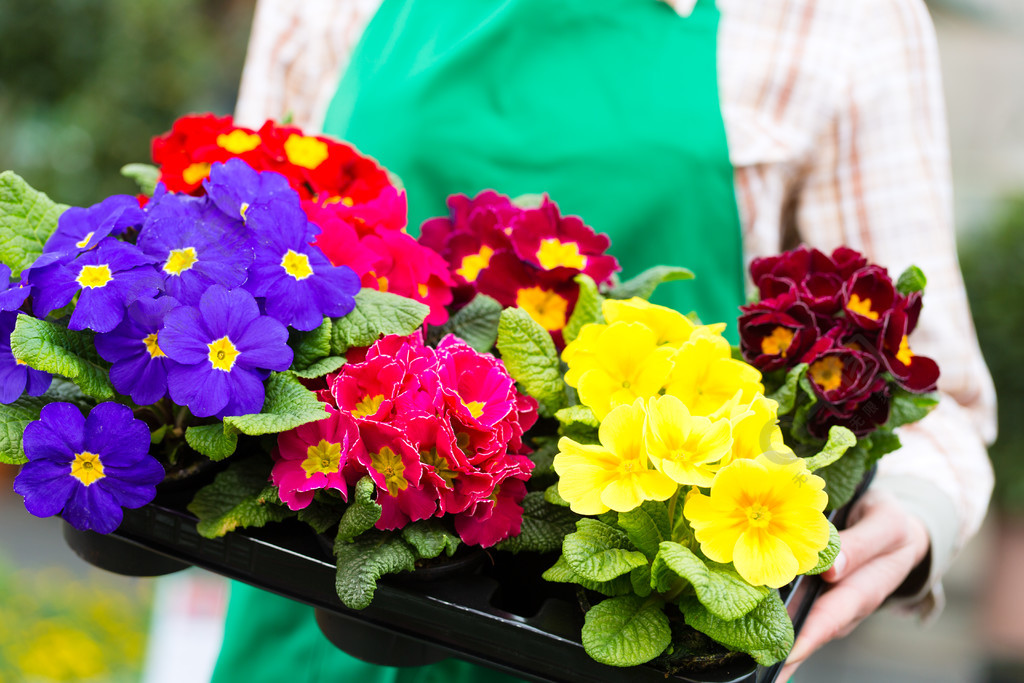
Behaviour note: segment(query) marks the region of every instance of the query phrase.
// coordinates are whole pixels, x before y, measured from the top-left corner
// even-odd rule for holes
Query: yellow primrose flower
[[[578,376],[577,388],[580,401],[592,409],[599,420],[603,419],[615,406],[632,404],[638,397],[644,399],[657,395],[662,388],[673,367],[671,357],[675,352],[670,348],[657,346],[655,334],[643,324],[618,322],[608,326],[595,341],[592,361],[587,362],[588,369]],[[566,381],[571,384],[572,374],[567,372]]]
[[[694,337],[680,348],[673,357],[674,368],[666,383],[665,389],[666,393],[677,397],[686,405],[691,414],[707,416],[718,410],[737,393],[741,391],[741,401],[749,402],[756,394],[764,392],[760,372],[752,366],[731,357],[731,349],[727,341],[719,336],[702,335]]]
[[[649,399],[646,433],[649,456],[655,467],[679,484],[706,487],[711,486],[719,460],[730,455],[733,438],[730,433],[731,422],[727,419],[712,420],[705,417],[692,416],[679,398],[667,395]]]
[[[677,484],[662,473],[650,468],[644,437],[645,412],[643,400],[638,399],[631,405],[620,406],[611,411],[598,428],[600,445],[583,445],[565,436],[559,440],[559,450],[554,459],[554,469],[559,476],[558,491],[576,513],[586,515],[602,514],[610,509],[620,512],[626,512],[640,506],[646,500],[665,501],[677,491]]]
[[[684,515],[691,525],[705,555],[715,562],[733,563],[738,573],[751,584],[779,588],[816,566],[819,552],[826,547],[829,537],[828,522],[822,513],[828,500],[824,490],[824,480],[808,471],[803,460],[797,458],[783,464],[763,456],[753,459],[736,460],[721,469],[714,479],[709,497],[692,488],[684,507]]]
[[[784,442],[783,435],[778,423],[777,413],[778,405],[775,401],[760,394],[755,395],[749,403],[741,403],[742,392],[738,392],[735,396],[709,417],[713,419],[726,418],[731,422],[733,442],[731,452],[722,458],[719,465],[724,466],[736,459],[752,459],[763,454],[777,461],[788,461],[797,456]]]
[[[566,346],[562,353],[561,359],[570,367],[565,377],[567,383],[571,386],[577,386],[579,378],[584,372],[600,365],[596,358],[596,348],[597,342],[603,332],[607,329],[608,325],[591,323],[583,326],[576,338]]]
[[[659,345],[668,345],[677,349],[694,335],[720,335],[726,327],[725,323],[706,325],[695,323],[686,316],[673,309],[651,303],[637,296],[627,300],[606,299],[602,305],[602,313],[607,323],[621,322],[639,322],[654,330]]]

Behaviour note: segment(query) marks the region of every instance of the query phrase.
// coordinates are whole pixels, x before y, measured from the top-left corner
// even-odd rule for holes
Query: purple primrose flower
[[[173,297],[162,297],[158,299],[140,299],[129,305],[121,322],[112,332],[100,334],[95,337],[96,350],[102,358],[114,364],[110,370],[110,379],[116,390],[131,397],[134,402],[140,405],[154,404],[166,395],[168,370],[177,364],[168,357],[158,344],[158,333],[168,312],[180,305]]]
[[[14,312],[0,312],[0,403],[7,404],[14,403],[26,390],[29,396],[39,396],[46,392],[52,382],[52,376],[48,373],[33,369],[13,356],[10,344],[10,337],[17,321],[18,314]]]
[[[241,159],[233,158],[223,163],[216,163],[211,166],[209,176],[202,182],[206,193],[223,212],[232,218],[241,219],[247,218],[248,207],[273,201],[289,201],[297,207],[301,204],[298,194],[290,185],[287,179],[279,173],[268,171],[258,172]]]
[[[58,218],[58,227],[47,241],[43,253],[60,253],[66,256],[69,260],[78,254],[93,249],[107,236],[120,234],[131,228],[142,224],[145,216],[136,198],[129,195],[114,195],[88,208],[70,207]]]
[[[11,283],[11,269],[5,264],[0,263],[0,311],[15,311],[21,307],[31,292],[31,287],[23,283]]]

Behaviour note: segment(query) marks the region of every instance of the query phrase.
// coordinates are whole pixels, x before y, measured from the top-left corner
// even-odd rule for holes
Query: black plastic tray
[[[545,683],[630,683],[659,682],[771,683],[782,666],[760,667],[745,657],[719,668],[698,673],[669,675],[652,665],[619,669],[597,663],[585,653],[579,639],[583,619],[573,586],[544,582],[539,575],[557,558],[493,553],[471,574],[427,582],[388,576],[380,582],[371,606],[361,611],[348,610],[335,595],[335,562],[307,525],[292,521],[271,524],[264,528],[235,531],[219,539],[205,539],[196,532],[196,518],[184,510],[181,492],[169,491],[139,510],[126,510],[123,524],[110,536],[76,530],[65,523],[63,536],[70,547],[86,561],[112,572],[135,576],[157,576],[193,565],[313,606],[322,631],[336,646],[365,661],[392,666],[414,666],[457,657],[529,680]],[[800,577],[781,592],[798,631],[823,585],[819,577]],[[833,522],[842,529],[846,509],[833,513]]]

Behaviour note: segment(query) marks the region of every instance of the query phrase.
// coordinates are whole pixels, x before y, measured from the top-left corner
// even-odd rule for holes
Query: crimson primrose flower
[[[163,329],[159,332],[160,347],[173,361],[182,364],[169,370],[167,380],[170,397],[177,405],[185,405],[198,417],[240,415],[260,412],[265,398],[264,380],[267,370],[285,371],[292,364],[293,352],[287,344],[288,331],[279,321],[261,314],[253,296],[243,289],[229,290],[220,285],[213,285],[202,295],[198,307],[181,306],[167,314]]]
[[[60,402],[46,405],[41,411],[39,420],[29,423],[24,431],[23,444],[28,461],[14,481],[14,491],[22,495],[28,512],[38,517],[48,517],[60,513],[65,520],[79,530],[90,529],[104,534],[112,532],[122,521],[124,508],[138,508],[155,498],[155,487],[164,477],[163,467],[149,455],[150,433],[145,423],[134,418],[130,408],[113,402],[102,403],[94,407],[86,419],[74,404]]]
[[[67,264],[43,254],[29,272],[28,281],[34,288],[33,312],[41,319],[51,312],[70,303],[77,292],[79,298],[68,324],[71,330],[91,329],[97,332],[109,332],[119,324],[123,317],[126,306],[139,298],[156,296],[162,281],[152,265],[152,259],[144,254],[134,245],[108,238],[91,251],[83,253]]]

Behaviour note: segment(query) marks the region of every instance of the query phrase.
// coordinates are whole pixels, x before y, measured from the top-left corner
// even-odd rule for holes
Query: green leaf
[[[309,525],[317,534],[323,534],[338,523],[345,509],[345,504],[339,499],[320,490],[308,506],[299,510],[297,516],[300,521]]]
[[[806,374],[809,365],[805,363],[802,363],[789,370],[785,377],[784,383],[774,392],[767,397],[779,403],[777,413],[779,416],[789,414],[794,408],[797,397],[799,384]]]
[[[644,554],[632,549],[632,545],[625,533],[597,520],[585,518],[577,521],[577,531],[566,536],[563,545],[563,555],[573,571],[592,581],[607,581],[629,572],[636,567],[645,565],[649,562]]]
[[[426,559],[437,558],[443,551],[449,558],[454,554],[461,542],[459,538],[445,527],[437,518],[413,522],[402,529],[402,538],[415,549],[419,558]]]
[[[447,334],[453,334],[462,339],[478,352],[490,352],[494,347],[498,334],[498,327],[502,312],[502,306],[494,298],[478,293],[468,304],[453,314],[446,323],[435,330],[432,335],[438,341]]]
[[[806,459],[805,463],[809,471],[813,472],[836,462],[851,448],[857,445],[857,438],[848,428],[840,426],[832,426],[829,430],[827,442],[818,454]]]
[[[540,437],[535,437],[534,440],[537,447],[529,457],[534,464],[534,468],[532,472],[531,477],[536,480],[549,475],[554,475],[553,462],[554,457],[558,452],[558,443],[556,438]]]
[[[708,611],[717,617],[727,620],[737,619],[752,611],[771,592],[770,588],[752,586],[728,565],[707,564],[685,546],[669,541],[661,544],[660,551],[654,561],[652,572],[653,581],[658,587],[669,585],[674,575],[680,577],[692,585],[698,599]]]
[[[199,453],[215,461],[223,460],[234,453],[237,445],[237,432],[230,430],[225,430],[223,422],[214,424],[190,426],[186,430],[185,435],[186,441],[190,447]]]
[[[414,300],[393,294],[364,288],[355,297],[356,305],[353,311],[341,318],[333,319],[331,350],[337,355],[343,354],[351,347],[359,347],[370,346],[382,336],[391,334],[410,335],[421,327],[429,311],[429,307]]]
[[[581,634],[582,643],[586,652],[599,663],[622,667],[639,665],[650,661],[666,650],[671,640],[671,631],[668,619],[663,611],[661,602],[632,595],[607,599],[596,605],[587,612]]]
[[[704,607],[696,597],[689,596],[680,601],[680,607],[685,616],[686,623],[732,650],[749,653],[760,665],[768,666],[785,659],[792,648],[794,640],[794,630],[784,605],[777,591],[772,591],[752,611],[739,619],[725,620],[716,616]]]
[[[807,397],[805,402],[797,400],[798,406],[794,414],[791,432],[792,438],[801,443],[811,445],[819,445],[822,440],[811,435],[807,428],[807,423],[813,412],[818,401],[817,396],[811,386],[810,381],[806,376],[800,378],[798,385],[802,393]]]
[[[546,194],[528,193],[512,198],[511,203],[520,209],[529,210],[538,208],[542,206],[546,197]]]
[[[291,330],[288,344],[293,349],[293,362],[291,367],[292,371],[306,369],[331,354],[331,334],[333,326],[332,321],[325,317],[320,326],[310,331],[301,331]]]
[[[690,270],[681,267],[663,266],[655,266],[643,272],[631,279],[616,286],[609,294],[610,298],[619,299],[627,299],[633,297],[639,297],[643,299],[649,299],[660,284],[667,282],[693,279],[694,275]]]
[[[544,495],[545,501],[554,505],[568,508],[571,504],[562,498],[558,491],[558,486],[556,482],[544,490]]]
[[[290,372],[297,377],[307,379],[312,379],[325,376],[330,373],[337,372],[346,362],[345,356],[328,356],[305,368],[301,369],[292,368]]]
[[[814,575],[822,573],[831,567],[841,548],[838,530],[829,521],[829,530],[830,534],[828,544],[824,549],[819,552],[819,560],[817,565],[805,574]]]
[[[567,400],[559,357],[549,333],[526,312],[517,308],[508,308],[502,312],[499,324],[497,345],[504,363],[510,374],[519,384],[524,392],[538,400],[540,416],[550,417],[566,405]]]
[[[529,492],[522,503],[523,509],[522,525],[520,534],[504,540],[497,545],[497,549],[516,553],[522,551],[543,553],[556,551],[561,547],[566,536],[574,531],[579,516],[566,508],[546,502],[543,492]]]
[[[35,369],[64,376],[79,386],[83,392],[99,400],[108,400],[114,397],[114,390],[109,380],[107,368],[103,365],[93,346],[93,333],[84,331],[71,331],[61,325],[19,314],[15,328],[11,335],[11,348],[13,355]]]
[[[583,405],[575,405],[556,411],[555,416],[560,424],[559,433],[582,443],[597,443],[600,422],[596,417],[591,408]]]
[[[23,270],[32,264],[42,252],[45,243],[57,227],[58,218],[68,207],[54,202],[45,194],[30,187],[21,177],[10,171],[0,172],[0,261],[10,267],[12,279],[18,278]]]
[[[205,538],[216,538],[241,527],[263,527],[267,522],[283,520],[294,513],[274,501],[279,501],[274,488],[268,485],[272,461],[268,458],[247,458],[233,463],[225,470],[217,475],[213,482],[198,491],[187,509],[198,517],[197,531]]]
[[[631,543],[646,555],[652,561],[659,553],[661,542],[671,539],[671,523],[669,519],[667,506],[664,502],[646,501],[640,506],[628,512],[618,513],[618,525],[626,532]]]
[[[641,597],[646,597],[652,593],[652,575],[651,566],[650,564],[634,568],[629,575],[631,585],[634,593]]]
[[[905,296],[915,292],[923,291],[927,284],[927,278],[921,269],[911,264],[899,277],[896,283],[896,288],[899,293]]]
[[[938,405],[939,399],[937,393],[915,394],[894,386],[890,407],[890,415],[886,425],[889,429],[894,429],[900,426],[916,422],[922,419]]]
[[[563,331],[564,340],[567,344],[575,339],[584,325],[603,322],[602,305],[604,298],[599,292],[597,286],[591,277],[581,273],[574,278],[579,286],[579,294],[571,315]]]
[[[319,401],[314,393],[303,386],[300,381],[289,373],[272,373],[265,385],[266,396],[261,413],[246,415],[224,417],[227,432],[229,427],[249,435],[259,435],[284,432],[309,422],[318,421],[327,417],[325,405]]]
[[[829,499],[827,510],[833,510],[843,506],[852,498],[866,471],[869,453],[860,443],[853,448],[849,449],[843,457],[833,464],[818,470],[815,474],[823,478],[826,482],[825,491]]]
[[[154,194],[156,186],[159,180],[160,174],[159,168],[150,164],[136,163],[132,163],[122,166],[119,172],[122,176],[132,180],[137,184],[141,193],[150,197]]]
[[[382,507],[372,500],[377,487],[369,476],[364,476],[359,480],[354,488],[353,496],[339,523],[339,527],[335,542],[334,548],[336,555],[340,548],[374,526],[382,514]]]
[[[32,397],[23,395],[12,403],[8,404],[0,404],[0,463],[15,465],[21,465],[28,461],[23,451],[22,441],[25,428],[30,422],[37,420],[43,407],[54,400],[48,396]]]
[[[592,581],[574,572],[566,561],[564,557],[560,556],[555,564],[541,575],[547,581],[558,583],[568,583],[577,584],[585,588],[602,594],[609,597],[630,594],[634,591],[631,581],[631,575],[623,575],[609,581]]]
[[[336,590],[342,602],[351,609],[364,609],[371,604],[377,585],[377,580],[387,574],[414,570],[416,558],[412,548],[399,537],[390,533],[379,533],[336,548],[337,561]]]
[[[898,450],[902,445],[897,434],[884,426],[873,433],[869,438],[869,445],[866,444],[869,454],[866,464],[869,467],[876,462],[883,456],[891,452]]]

